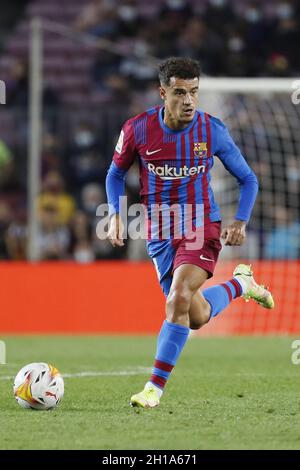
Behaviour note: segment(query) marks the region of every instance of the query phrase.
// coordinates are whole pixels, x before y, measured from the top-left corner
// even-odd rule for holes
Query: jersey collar
[[[165,124],[163,118],[164,108],[163,106],[159,108],[158,116],[159,114],[159,123],[161,127],[166,133],[173,134],[183,134],[189,132],[192,127],[193,127],[195,123],[198,118],[198,111],[196,110],[194,117],[191,123],[185,128],[181,130],[175,130],[171,129]]]

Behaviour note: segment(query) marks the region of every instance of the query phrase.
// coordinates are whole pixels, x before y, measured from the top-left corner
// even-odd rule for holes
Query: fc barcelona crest
[[[195,142],[194,145],[194,155],[202,158],[207,156],[207,142]]]

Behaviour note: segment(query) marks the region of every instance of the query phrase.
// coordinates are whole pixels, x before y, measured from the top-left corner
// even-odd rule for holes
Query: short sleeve
[[[121,169],[128,170],[133,163],[135,158],[137,154],[134,135],[133,127],[130,121],[127,121],[122,128],[115,149],[114,153],[113,158],[114,163]]]

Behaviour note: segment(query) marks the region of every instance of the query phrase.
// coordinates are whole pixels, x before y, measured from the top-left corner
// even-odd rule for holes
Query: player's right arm
[[[127,121],[122,128],[115,150],[113,157],[113,160],[108,171],[106,179],[106,190],[109,207],[109,211],[110,221],[109,225],[108,238],[113,246],[123,246],[123,224],[120,215],[120,198],[125,195],[125,181],[128,170],[132,164],[136,155],[136,149],[133,129],[131,121]]]

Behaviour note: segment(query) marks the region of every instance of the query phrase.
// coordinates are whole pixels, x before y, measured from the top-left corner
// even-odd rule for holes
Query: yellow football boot
[[[241,280],[241,284],[244,292],[241,296],[248,302],[251,298],[264,308],[273,309],[275,305],[273,297],[270,291],[262,285],[257,284],[253,276],[253,273],[251,269],[251,265],[239,264],[235,269],[233,273],[234,277]]]

